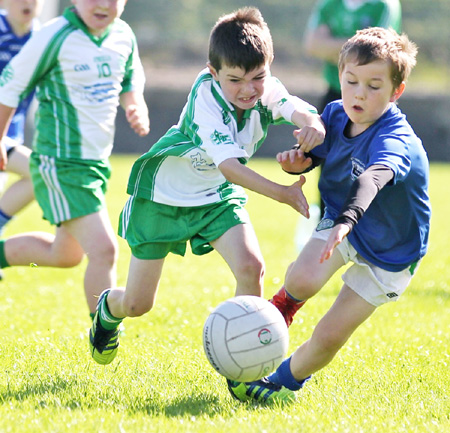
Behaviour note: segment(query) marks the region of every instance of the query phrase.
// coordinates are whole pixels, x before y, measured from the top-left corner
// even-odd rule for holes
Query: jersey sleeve
[[[373,165],[383,165],[390,168],[394,173],[393,184],[400,182],[408,175],[412,164],[407,143],[401,139],[401,136],[392,134],[381,134],[371,146],[372,148],[371,155],[368,166]]]
[[[135,35],[134,34],[129,26],[127,30],[131,33],[130,37],[132,41],[132,51],[127,61],[124,79],[122,83],[122,93],[133,91],[137,93],[143,93],[145,86],[145,74],[144,69],[142,63],[140,59],[138,47]]]
[[[10,107],[16,108],[21,100],[34,90],[39,79],[42,76],[47,72],[50,66],[51,58],[48,47],[55,30],[55,26],[44,27],[40,30],[33,33],[31,37],[25,44],[16,56],[15,55],[4,69],[0,77],[0,103]],[[64,22],[60,19],[61,28]]]
[[[276,77],[269,77],[266,84],[266,89],[261,100],[264,106],[267,106],[268,110],[272,113],[273,122],[274,124],[285,123],[292,123],[292,116],[294,111],[303,112],[310,112],[316,114],[317,110],[315,107],[296,96],[290,94],[283,84]]]

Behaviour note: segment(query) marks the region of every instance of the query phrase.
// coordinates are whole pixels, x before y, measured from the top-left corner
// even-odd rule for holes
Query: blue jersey
[[[6,13],[4,10],[0,10],[0,73],[9,62],[21,49],[31,36],[31,32],[23,36],[17,36],[13,31],[6,17]],[[32,91],[26,98],[22,100],[16,110],[8,131],[6,135],[21,144],[24,142],[24,134],[26,115],[34,94]],[[37,26],[37,22],[33,25],[33,31]]]
[[[328,130],[324,143],[311,152],[317,156],[325,158],[319,183],[319,188],[326,207],[325,216],[334,220],[341,212],[353,182],[361,173],[374,164],[379,164],[389,167],[394,173],[394,179],[379,191],[370,205],[348,236],[348,240],[363,258],[381,268],[389,271],[396,272],[406,268],[423,257],[426,252],[429,233],[431,210],[428,192],[429,162],[421,141],[417,136],[397,106],[393,104],[373,125],[356,137],[348,138],[343,134],[349,119],[344,110],[341,101],[329,103],[321,116]]]

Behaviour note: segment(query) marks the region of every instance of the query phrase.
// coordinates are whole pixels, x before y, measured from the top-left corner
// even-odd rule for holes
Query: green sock
[[[118,318],[112,315],[110,312],[106,302],[107,296],[105,296],[102,301],[98,306],[99,320],[102,327],[108,330],[112,330],[118,327],[123,320],[123,318]]]
[[[4,250],[5,240],[0,240],[0,268],[5,268],[10,267],[10,266],[6,259]]]

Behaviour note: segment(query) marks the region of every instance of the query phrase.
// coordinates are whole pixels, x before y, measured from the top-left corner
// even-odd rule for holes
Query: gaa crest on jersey
[[[352,180],[355,180],[364,172],[365,168],[365,164],[361,161],[358,159],[354,157],[351,158],[352,165],[351,176]]]
[[[210,170],[215,167],[214,164],[208,164],[208,162],[203,158],[201,153],[199,151],[195,154],[190,155],[191,163],[193,168],[199,171],[206,171]]]
[[[217,145],[219,145],[227,143],[232,143],[231,139],[230,139],[229,135],[218,132],[220,131],[215,130],[211,135],[210,137],[212,142]]]

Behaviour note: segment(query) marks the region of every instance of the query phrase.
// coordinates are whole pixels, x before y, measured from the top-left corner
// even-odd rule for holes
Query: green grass
[[[312,433],[349,432],[414,433],[450,431],[449,363],[450,293],[448,274],[450,259],[447,222],[450,209],[446,188],[450,183],[450,171],[447,165],[434,164],[431,171],[431,193],[433,216],[430,249],[410,287],[398,302],[381,307],[369,321],[361,326],[329,366],[317,373],[300,393],[295,404],[281,407],[240,404],[229,397],[224,380],[208,363],[202,349],[201,332],[206,317],[216,305],[234,294],[234,280],[223,260],[215,253],[198,258],[189,253],[185,258],[170,256],[166,263],[156,307],[144,317],[125,320],[126,335],[122,338],[118,356],[111,366],[102,367],[93,362],[88,354],[87,330],[90,324],[82,287],[84,264],[69,270],[24,267],[5,269],[5,278],[0,287],[0,432],[197,432],[299,432]],[[286,268],[296,255],[293,236],[298,217],[290,208],[251,193],[248,206],[266,261],[265,297],[269,297],[280,287]],[[335,299],[342,282],[337,274],[322,291],[301,310],[290,330],[290,352],[308,338],[317,322]],[[126,199],[125,185],[134,156],[114,156],[112,160],[114,170],[109,195],[110,213],[114,225]],[[52,230],[40,217],[40,210],[34,203],[9,226],[7,235],[27,230]],[[271,178],[291,183],[294,178],[281,172],[271,160],[254,160],[250,166]],[[125,285],[129,256],[127,244],[120,239],[119,284]],[[306,188],[308,197],[316,198],[315,177],[310,173]]]

